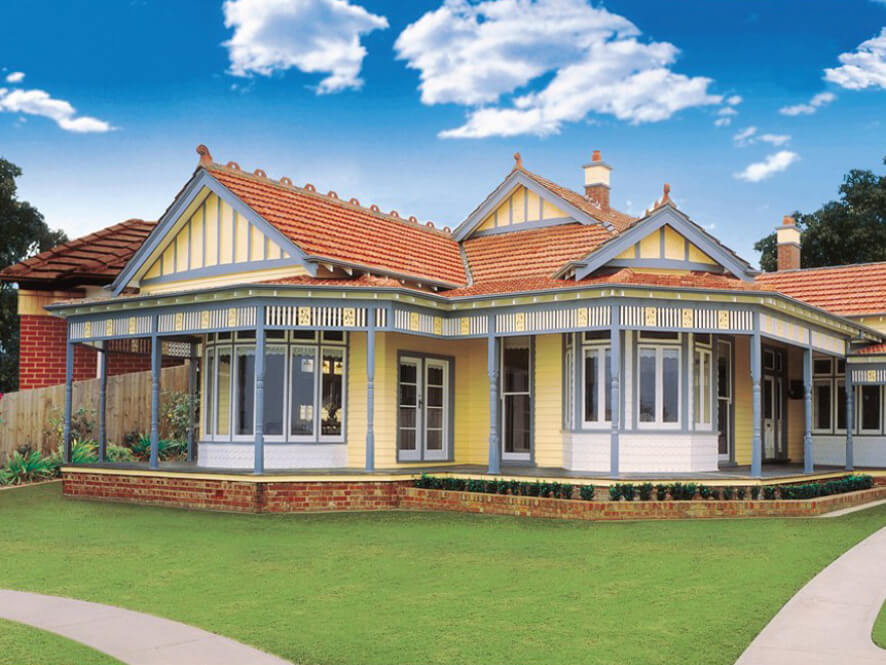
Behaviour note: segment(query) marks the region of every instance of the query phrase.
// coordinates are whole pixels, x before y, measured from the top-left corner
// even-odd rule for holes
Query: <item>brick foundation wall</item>
[[[806,500],[734,500],[650,501],[616,502],[605,500],[583,501],[414,488],[412,480],[346,480],[281,482],[270,478],[266,481],[236,480],[183,473],[162,475],[79,471],[63,472],[64,494],[69,497],[205,510],[252,513],[405,510],[465,512],[526,517],[607,521],[616,520],[761,517],[808,517],[886,497],[886,486],[879,485],[870,490]],[[597,496],[605,496],[605,489],[598,488]]]

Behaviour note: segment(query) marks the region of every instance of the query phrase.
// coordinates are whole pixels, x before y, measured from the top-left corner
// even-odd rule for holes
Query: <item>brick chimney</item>
[[[613,168],[602,160],[600,150],[594,150],[593,153],[591,163],[584,165],[585,194],[587,198],[599,204],[602,209],[609,209],[610,205],[610,174]]]
[[[776,229],[777,235],[777,271],[795,270],[800,268],[801,245],[800,247],[801,234],[795,223],[795,220],[789,216],[784,216],[782,224]]]

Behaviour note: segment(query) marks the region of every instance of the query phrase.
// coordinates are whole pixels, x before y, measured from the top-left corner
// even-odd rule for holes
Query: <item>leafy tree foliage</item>
[[[840,200],[827,202],[819,209],[809,214],[795,212],[794,217],[798,227],[803,234],[801,248],[801,266],[805,268],[882,261],[886,261],[886,176],[880,176],[869,170],[852,169],[845,177],[840,189]],[[761,253],[760,265],[764,271],[773,271],[777,269],[777,252],[776,233],[773,232],[756,243],[754,248]]]
[[[39,211],[28,202],[18,200],[16,178],[21,177],[21,168],[0,157],[0,268],[13,264],[68,240],[62,230],[50,230]],[[16,390],[18,385],[19,326],[17,314],[16,289],[10,284],[0,282],[0,392]]]

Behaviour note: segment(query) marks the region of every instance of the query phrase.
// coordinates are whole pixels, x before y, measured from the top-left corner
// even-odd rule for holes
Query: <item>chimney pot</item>
[[[592,161],[594,162],[598,162],[602,160],[600,150],[594,150],[592,154]]]
[[[776,229],[777,237],[777,271],[796,270],[801,267],[801,235],[799,230],[795,224],[795,220],[789,216],[784,216],[781,225]]]

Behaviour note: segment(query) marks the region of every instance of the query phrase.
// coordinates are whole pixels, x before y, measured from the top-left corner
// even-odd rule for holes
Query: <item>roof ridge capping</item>
[[[345,207],[354,208],[386,220],[398,222],[413,228],[449,238],[454,240],[453,230],[448,226],[439,229],[430,219],[423,224],[413,214],[406,218],[400,216],[396,210],[392,210],[388,213],[382,212],[377,204],[372,204],[368,207],[361,205],[357,197],[352,197],[346,200],[340,197],[335,190],[330,190],[325,194],[320,193],[312,183],[306,183],[303,188],[295,185],[289,177],[284,176],[277,180],[269,177],[263,169],[257,168],[251,173],[243,170],[237,162],[231,160],[224,165],[214,160],[209,150],[204,144],[199,144],[196,149],[200,159],[198,168],[223,170],[234,174],[238,176],[262,182],[284,190],[308,195],[328,201]]]

